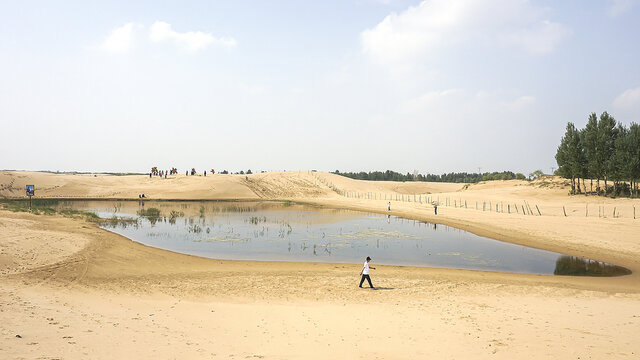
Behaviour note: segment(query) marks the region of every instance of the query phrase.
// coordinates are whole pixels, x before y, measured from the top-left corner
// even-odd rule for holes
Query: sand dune
[[[448,224],[500,239],[612,262],[629,267],[635,274],[618,278],[576,278],[389,266],[378,266],[372,275],[377,291],[355,288],[361,265],[224,261],[198,258],[143,246],[78,219],[0,211],[0,353],[3,358],[259,358],[271,359],[380,358],[388,359],[453,358],[634,358],[640,351],[637,339],[640,322],[640,219],[633,219],[631,210],[638,200],[567,196],[567,188],[559,178],[548,183],[518,181],[490,182],[467,186],[461,184],[372,182],[357,181],[326,173],[295,172],[194,177],[177,176],[169,180],[141,176],[71,175],[0,171],[0,197],[22,198],[25,184],[35,184],[37,197],[68,198],[135,198],[142,192],[154,199],[281,199],[316,203],[325,206],[386,212],[387,197],[405,195],[405,201],[392,200],[392,214]],[[618,217],[582,213],[586,206],[621,209]],[[501,211],[505,204],[524,205],[525,200],[537,215]],[[431,204],[426,204],[424,196],[441,200],[437,217]],[[492,211],[475,208],[475,202],[491,202]],[[345,197],[345,192],[360,193],[360,197]],[[538,217],[535,204],[543,211]]]

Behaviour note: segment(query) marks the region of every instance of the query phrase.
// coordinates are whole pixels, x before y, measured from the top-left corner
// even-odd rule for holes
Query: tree
[[[570,126],[573,127],[572,123],[567,123],[567,129],[557,149],[555,157],[558,167],[555,173],[560,176],[566,178],[571,178],[571,174],[569,162],[569,151],[568,151],[570,139]],[[571,186],[571,192],[573,193],[575,189],[574,184],[572,179]]]
[[[588,175],[591,180],[591,191],[593,191],[592,186],[594,176],[596,179],[596,191],[599,192],[600,188],[600,179],[602,176],[602,164],[598,161],[601,157],[599,153],[599,149],[598,118],[596,113],[590,113],[588,121],[583,132],[584,134],[584,141],[585,155],[587,162]]]
[[[580,186],[578,181],[576,187],[576,178],[578,178],[584,174],[585,161],[580,132],[576,129],[574,124],[570,122],[566,126],[566,131],[557,150],[556,159],[558,166],[558,171],[561,176],[571,179],[571,192],[574,193],[580,192]]]
[[[626,191],[623,189],[619,189],[618,182],[629,180],[631,186],[633,183],[633,174],[635,163],[633,157],[633,145],[629,130],[621,124],[618,124],[616,131],[617,136],[614,142],[614,153],[612,158],[613,170],[611,175],[614,182],[615,180],[614,191],[617,195]]]
[[[633,191],[635,187],[635,195],[638,196],[638,180],[640,180],[640,126],[636,123],[631,123],[628,134],[629,138],[631,156],[632,168],[632,180],[631,187],[630,191]]]
[[[605,111],[601,114],[598,126],[598,159],[597,159],[602,167],[602,174],[604,179],[605,187],[604,191],[607,192],[607,182],[612,172],[615,171],[615,165],[613,161],[613,157],[615,149],[614,145],[616,136],[616,120]]]
[[[540,169],[538,169],[529,174],[529,179],[534,180],[539,177],[544,175],[544,172]]]

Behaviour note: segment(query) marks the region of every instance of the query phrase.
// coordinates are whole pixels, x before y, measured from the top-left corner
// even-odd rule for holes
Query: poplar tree
[[[597,160],[602,166],[602,176],[603,174],[605,189],[604,187],[605,195],[607,192],[607,182],[612,172],[615,171],[615,165],[613,161],[613,157],[615,150],[614,144],[616,137],[616,120],[605,111],[601,114],[598,126],[598,148],[601,149]]]
[[[584,147],[587,164],[588,176],[591,180],[591,193],[593,190],[593,178],[596,178],[596,191],[600,192],[600,185],[599,181],[602,175],[602,165],[597,161],[600,157],[598,153],[598,118],[596,113],[590,113],[588,121],[583,132],[584,134]]]
[[[631,123],[628,134],[630,146],[629,147],[631,153],[632,171],[632,178],[631,185],[630,194],[632,194],[635,187],[635,195],[638,196],[638,180],[640,180],[640,125],[636,123]]]

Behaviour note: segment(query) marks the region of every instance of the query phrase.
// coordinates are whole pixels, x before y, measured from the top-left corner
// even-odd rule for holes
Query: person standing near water
[[[362,288],[362,285],[365,279],[367,280],[369,284],[371,289],[375,289],[372,284],[369,273],[370,267],[369,268],[369,263],[372,259],[369,257],[367,257],[362,270],[361,273],[362,277],[360,282],[359,287]],[[371,269],[376,269],[373,267],[371,267]]]
[[[438,205],[436,204],[434,204],[434,212],[436,216],[437,214],[437,209]]]
[[[388,202],[388,211],[390,211],[391,204],[392,203]]]

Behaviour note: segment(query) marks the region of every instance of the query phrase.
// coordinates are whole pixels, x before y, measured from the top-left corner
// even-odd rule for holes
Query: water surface
[[[626,269],[608,264],[486,238],[452,227],[391,216],[346,210],[327,209],[314,206],[275,202],[241,202],[85,201],[62,201],[58,207],[92,211],[105,218],[120,217],[134,220],[129,222],[115,221],[103,224],[104,228],[146,245],[182,253],[218,259],[276,261],[298,261],[344,263],[361,263],[367,255],[373,258],[373,264],[404,265],[539,274],[603,276],[615,276],[631,273]]]

